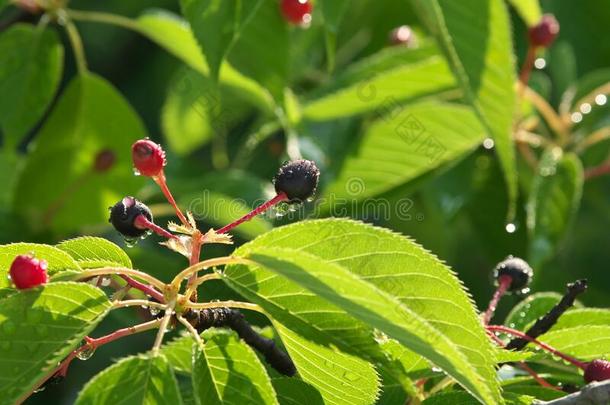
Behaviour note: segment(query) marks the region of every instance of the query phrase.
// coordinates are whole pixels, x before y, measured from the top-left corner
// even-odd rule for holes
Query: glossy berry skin
[[[521,292],[526,289],[531,281],[534,272],[527,262],[520,258],[509,256],[508,258],[497,265],[493,272],[494,279],[497,283],[500,277],[505,276],[509,276],[511,279],[511,283],[508,289],[511,292]]]
[[[281,10],[284,17],[287,21],[293,24],[298,25],[308,24],[311,20],[311,15],[313,6],[309,0],[281,0]]]
[[[530,42],[533,46],[547,48],[553,43],[559,32],[559,23],[552,14],[544,14],[539,23],[529,29],[528,34]]]
[[[15,285],[17,289],[27,289],[48,283],[48,278],[47,269],[48,265],[46,261],[37,259],[30,255],[20,255],[15,257],[11,265],[9,272],[12,281]]]
[[[302,202],[313,196],[317,188],[319,176],[319,170],[313,161],[305,160],[300,160],[292,161],[285,164],[280,168],[274,179],[274,185],[277,194],[283,193],[286,195],[289,202]]]
[[[134,222],[139,215],[144,215],[151,223],[153,219],[150,209],[144,204],[133,197],[128,196],[117,202],[114,206],[110,208],[110,217],[109,221],[119,233],[128,238],[136,238],[145,234],[147,230],[135,226]]]
[[[584,374],[584,380],[588,383],[595,381],[601,381],[610,380],[610,362],[605,360],[597,359],[592,361],[586,366]]]
[[[161,146],[147,139],[136,141],[132,146],[132,156],[134,167],[141,175],[148,176],[156,176],[161,173],[166,163],[165,153]]]

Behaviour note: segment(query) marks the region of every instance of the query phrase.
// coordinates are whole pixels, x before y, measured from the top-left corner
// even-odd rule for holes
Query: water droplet
[[[526,312],[520,312],[519,315],[519,317],[524,318],[526,316]]]
[[[595,98],[595,103],[600,106],[605,105],[607,101],[607,98],[605,94],[597,94]]]
[[[160,308],[151,306],[149,310],[150,314],[154,317],[157,316],[160,312]]]
[[[149,309],[147,308],[149,307],[145,305],[141,305],[141,308],[145,310]]]
[[[34,390],[33,393],[38,393],[44,391],[46,387],[44,385],[42,386],[41,386]]]
[[[95,352],[95,348],[86,347],[80,351],[77,352],[76,357],[80,360],[85,361],[91,358]]]
[[[508,223],[507,225],[506,223],[505,229],[507,233],[511,233],[511,234],[515,232],[517,228],[515,224],[513,223]]]
[[[314,201],[315,199],[315,197],[313,196],[310,197],[305,200],[310,203]]]
[[[582,114],[587,114],[591,112],[592,108],[591,104],[587,103],[584,103],[580,105],[580,110]]]
[[[581,113],[579,112],[573,112],[571,116],[571,121],[575,123],[578,123],[582,121],[583,117]]]
[[[140,171],[136,168],[134,166],[133,171],[133,172],[135,176],[139,176],[141,175]]]
[[[106,287],[110,286],[111,282],[111,278],[109,277],[103,277],[101,281],[101,286]]]
[[[152,235],[153,232],[150,230],[146,230],[146,232],[141,236],[140,237],[141,240],[143,240],[147,238],[148,236]]]
[[[438,367],[434,366],[431,369],[432,371],[437,373],[442,372],[442,369]]]
[[[544,69],[546,66],[546,60],[543,58],[537,58],[534,63],[534,65],[536,68],[537,69]]]
[[[488,150],[489,150],[493,149],[495,144],[494,140],[490,138],[486,138],[483,142],[483,147]]]
[[[137,245],[137,244],[139,240],[138,238],[124,238],[124,240],[126,247],[131,248],[132,248]]]
[[[511,328],[515,328],[516,324],[515,326],[515,323],[510,323],[509,326]]]
[[[16,331],[16,327],[14,323],[12,321],[8,320],[3,324],[2,328],[5,334],[9,335],[14,333]]]

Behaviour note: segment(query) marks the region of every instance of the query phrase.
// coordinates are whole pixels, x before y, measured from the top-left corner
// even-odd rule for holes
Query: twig
[[[595,131],[589,135],[576,145],[575,150],[576,154],[582,152],[591,146],[608,139],[610,139],[610,126],[605,126]]]
[[[495,331],[513,335],[524,339],[528,342],[536,345],[550,353],[566,361],[579,368],[584,369],[587,363],[580,361],[575,358],[565,354],[558,350],[525,334],[525,333],[508,327],[496,325],[489,325],[485,328],[490,331],[495,332]]]
[[[567,310],[572,307],[577,296],[587,290],[587,280],[578,280],[575,282],[567,285],[567,292],[557,304],[546,314],[538,319],[533,326],[528,329],[525,333],[529,337],[534,339],[550,330],[552,326],[556,323],[560,316]],[[522,350],[528,343],[527,339],[517,338],[510,341],[506,347],[509,350]]]
[[[606,405],[610,403],[610,380],[600,382],[594,382],[584,387],[579,391],[561,398],[550,401],[534,401],[532,405]]]
[[[193,265],[187,268],[175,276],[171,283],[171,290],[178,291],[182,282],[193,274],[206,269],[217,266],[229,264],[251,264],[253,263],[249,260],[241,258],[228,256],[226,257],[220,257],[206,260]]]
[[[133,306],[144,306],[157,308],[162,309],[166,309],[167,305],[162,303],[146,300],[133,299],[131,300],[117,301],[113,303],[113,308],[125,308]]]

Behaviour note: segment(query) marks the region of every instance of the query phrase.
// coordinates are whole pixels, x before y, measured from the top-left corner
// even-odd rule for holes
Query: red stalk
[[[183,225],[190,228],[190,224],[178,206],[172,194],[167,185],[166,178],[162,169],[158,176],[153,176],[152,178],[159,186],[164,195],[170,204],[175,210],[178,217]]]
[[[168,239],[178,239],[178,237],[172,234],[161,227],[150,221],[142,214],[135,218],[134,225],[135,227],[141,229],[148,229],[159,235]]]
[[[165,301],[163,294],[158,291],[153,287],[142,283],[138,281],[127,275],[119,274],[119,276],[125,280],[130,286],[141,291],[155,299],[160,303],[164,303]]]
[[[216,231],[216,233],[221,234],[226,233],[244,222],[248,221],[260,214],[266,211],[279,203],[287,200],[288,198],[285,193],[281,192],[271,199],[261,205],[242,217],[231,223]]]
[[[505,275],[499,277],[498,282],[498,286],[493,296],[483,317],[483,324],[488,325],[495,312],[496,309],[499,302],[502,297],[506,292],[510,286],[512,282],[512,277]]]

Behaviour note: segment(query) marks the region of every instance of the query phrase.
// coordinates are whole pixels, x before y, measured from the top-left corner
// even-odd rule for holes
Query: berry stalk
[[[512,282],[512,277],[507,275],[503,275],[498,278],[498,286],[493,296],[483,317],[483,324],[488,325],[495,312],[495,311],[500,300],[507,292]]]
[[[174,209],[179,219],[184,226],[190,228],[191,226],[187,219],[178,206],[167,184],[165,176],[162,170],[158,175],[152,177],[154,181],[158,184],[162,192],[169,203]]]
[[[288,200],[287,194],[281,192],[274,197],[240,218],[216,231],[216,233],[221,234],[228,232],[242,223],[250,220],[258,215],[263,213],[272,207],[280,203]]]
[[[119,274],[120,277],[127,282],[127,284],[136,289],[141,291],[150,296],[159,302],[165,302],[164,296],[152,286],[144,284],[138,281],[127,275],[123,274]]]
[[[588,363],[579,360],[571,356],[567,355],[556,349],[548,345],[533,338],[522,332],[508,327],[496,325],[487,325],[486,329],[492,332],[500,332],[509,334],[523,339],[538,346],[548,352],[559,357],[564,360],[584,370]]]
[[[159,235],[168,239],[178,239],[178,237],[172,234],[148,219],[145,215],[140,215],[135,218],[134,222],[134,226],[137,228],[150,230]]]

